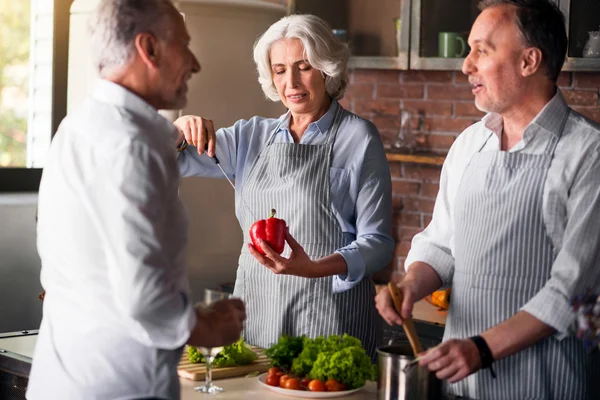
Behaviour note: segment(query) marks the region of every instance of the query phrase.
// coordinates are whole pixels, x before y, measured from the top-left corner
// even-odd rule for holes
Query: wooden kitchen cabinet
[[[325,2],[321,0],[290,0],[289,9],[291,13],[307,13],[317,15],[329,23],[333,29],[341,29],[346,30],[348,43],[352,54],[349,65],[353,68],[407,69],[408,65],[410,9],[410,0],[329,0]],[[399,19],[398,30],[395,19]]]
[[[288,0],[288,12],[309,13],[322,17],[335,29],[345,29],[352,53],[350,68],[435,70],[460,70],[464,60],[463,56],[448,58],[440,57],[439,48],[439,32],[459,33],[466,41],[472,24],[479,13],[478,6],[479,0],[331,0],[325,2],[321,0]],[[600,0],[554,0],[565,16],[569,38],[568,56],[563,71],[600,71],[600,58],[583,58],[583,50],[591,31],[600,31]],[[400,18],[400,30],[396,32],[394,18]]]

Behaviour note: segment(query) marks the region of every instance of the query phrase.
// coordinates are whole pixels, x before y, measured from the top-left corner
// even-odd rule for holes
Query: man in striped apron
[[[240,256],[235,291],[246,303],[248,318],[245,329],[245,337],[248,342],[259,346],[268,347],[276,342],[281,334],[315,336],[347,333],[360,339],[369,355],[374,359],[378,338],[381,334],[381,320],[372,304],[375,292],[372,279],[362,279],[358,285],[347,291],[336,293],[332,291],[332,277],[308,278],[291,275],[278,275],[260,263],[245,245]],[[285,215],[293,239],[282,255],[289,258],[291,252],[305,254],[313,260],[331,255],[338,249],[347,245],[339,225],[331,209],[329,181],[333,146],[342,117],[348,113],[338,105],[333,124],[327,133],[326,143],[321,145],[307,145],[292,143],[272,143],[278,128],[274,130],[268,142],[252,166],[241,194],[254,215],[261,215],[265,209],[276,208],[278,214]],[[251,243],[249,232],[254,217],[245,208],[240,219],[244,234],[244,243]]]
[[[569,305],[570,298],[600,284],[600,228],[596,218],[600,212],[600,127],[570,109],[555,84],[567,51],[564,20],[559,10],[547,0],[487,0],[468,37],[472,50],[462,67],[472,86],[477,108],[489,114],[459,137],[449,153],[444,166],[432,222],[425,231],[415,237],[407,261],[409,271],[400,286],[404,294],[402,317],[409,316],[414,302],[442,286],[453,286],[443,344],[426,354],[420,363],[448,382],[447,390],[451,393],[478,399],[600,399],[600,352],[588,353],[573,333],[574,314]],[[383,292],[377,299],[379,311],[389,323],[401,323],[403,318],[392,311],[388,292]]]

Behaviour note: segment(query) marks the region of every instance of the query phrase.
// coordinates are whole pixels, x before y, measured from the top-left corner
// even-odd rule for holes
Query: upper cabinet
[[[562,70],[573,71],[600,71],[600,0],[558,0],[558,4],[566,17],[567,27],[567,32],[569,36],[569,44],[565,66]]]
[[[291,12],[315,14],[326,20],[337,33],[348,41],[352,55],[350,62],[350,68],[408,69],[409,56],[410,18],[410,0],[402,0],[290,0],[289,8]]]
[[[479,13],[479,0],[398,0],[288,0],[288,8],[291,13],[311,13],[323,18],[347,39],[352,53],[350,67],[360,68],[439,70],[460,70],[465,56],[469,50],[467,40],[471,26]],[[558,4],[566,18],[569,41],[568,55],[563,71],[600,71],[600,0],[553,0]]]

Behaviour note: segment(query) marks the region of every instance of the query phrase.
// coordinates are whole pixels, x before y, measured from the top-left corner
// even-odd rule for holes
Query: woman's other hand
[[[206,147],[208,155],[212,157],[215,155],[216,137],[214,125],[212,120],[192,115],[187,115],[177,119],[174,123],[179,132],[177,143],[178,145],[185,139],[189,144],[194,146],[197,148],[198,154],[202,155]]]

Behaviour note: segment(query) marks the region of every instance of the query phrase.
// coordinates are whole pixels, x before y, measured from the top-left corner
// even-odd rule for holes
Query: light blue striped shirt
[[[339,292],[350,289],[362,279],[384,268],[390,262],[394,249],[394,241],[391,235],[392,213],[391,176],[380,136],[375,126],[370,122],[350,113],[344,113],[333,148],[330,176],[331,207],[344,235],[345,241],[348,245],[336,251],[346,260],[348,274],[334,277],[334,291]],[[231,127],[219,129],[216,133],[217,137],[216,155],[219,159],[222,167],[231,179],[235,179],[236,189],[236,216],[240,221],[240,201],[238,194],[242,192],[245,176],[277,127],[273,143],[294,143],[289,130],[289,112],[276,119],[272,118],[253,117],[249,120],[239,120]],[[195,147],[190,146],[178,156],[182,176],[223,177],[219,169],[207,155],[199,156]],[[300,140],[300,144],[313,145],[325,144],[327,136],[326,132],[331,127],[338,105],[333,99],[330,108],[322,118],[310,124]]]

